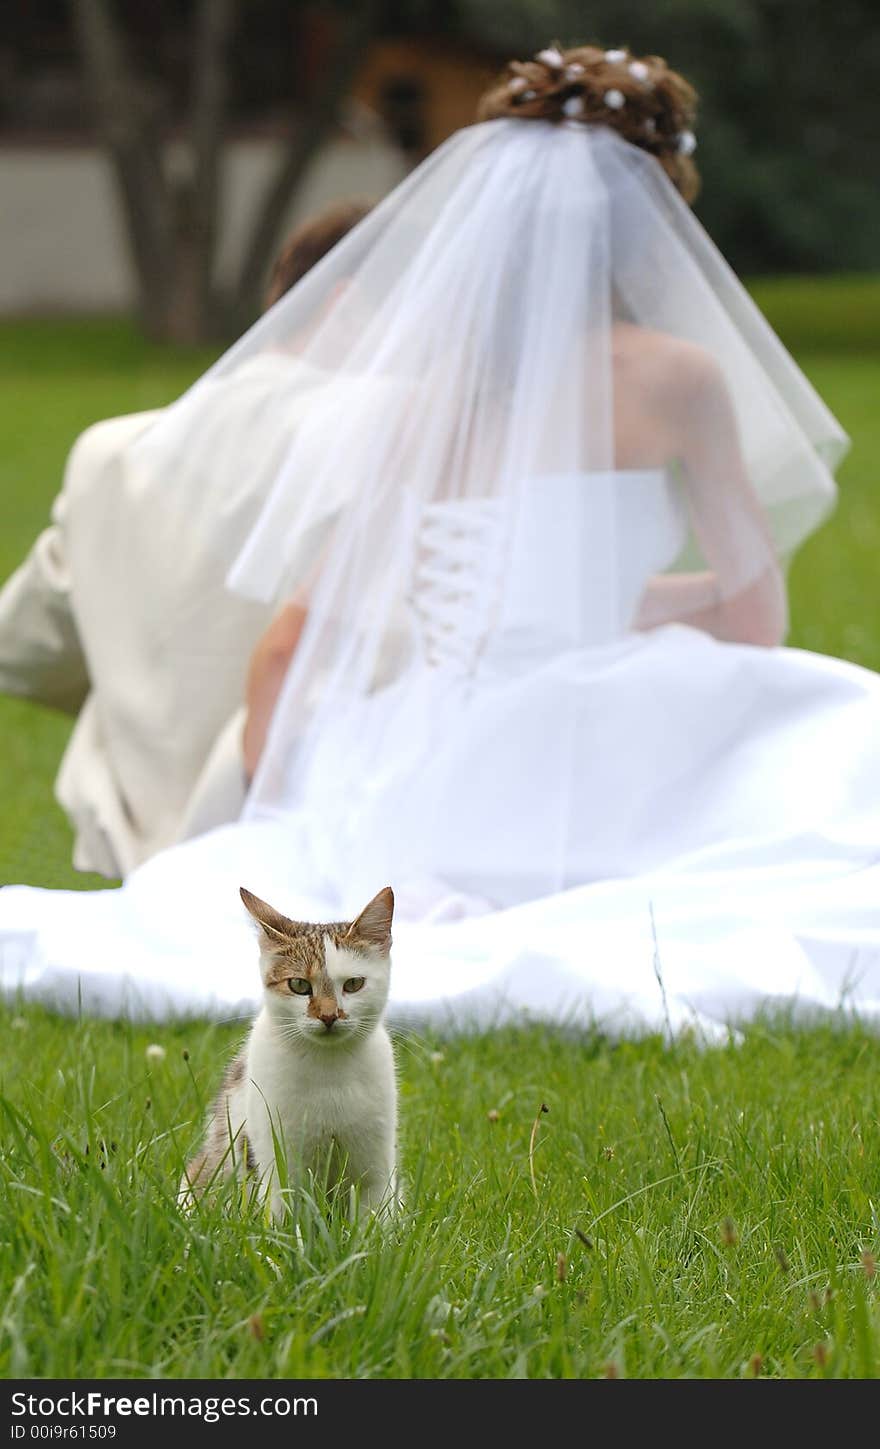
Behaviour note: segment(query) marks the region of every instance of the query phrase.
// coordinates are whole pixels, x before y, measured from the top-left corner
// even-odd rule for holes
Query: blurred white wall
[[[119,209],[111,165],[98,148],[21,143],[0,146],[0,314],[125,311],[134,305],[135,293],[122,216]],[[288,228],[329,202],[349,197],[379,199],[407,173],[405,158],[379,127],[364,124],[340,133],[318,153],[285,223]],[[234,275],[259,198],[279,159],[281,147],[275,140],[231,140],[225,158],[218,271],[223,281]],[[186,166],[186,148],[181,145],[169,149],[169,166]]]

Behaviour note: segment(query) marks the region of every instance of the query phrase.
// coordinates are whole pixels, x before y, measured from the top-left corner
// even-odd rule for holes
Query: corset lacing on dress
[[[425,662],[431,668],[448,670],[464,677],[473,672],[488,637],[500,590],[502,547],[502,512],[498,500],[486,499],[435,502],[422,508],[414,573],[407,600],[417,618]]]

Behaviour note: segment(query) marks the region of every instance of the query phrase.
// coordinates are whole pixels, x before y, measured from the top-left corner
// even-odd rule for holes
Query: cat
[[[262,1006],[241,1049],[228,1068],[209,1118],[205,1146],[188,1164],[178,1192],[181,1205],[188,1208],[205,1190],[234,1174],[253,1177],[258,1192],[269,1197],[274,1220],[284,1215],[284,1196],[276,1165],[276,1144],[282,1145],[289,1183],[306,1182],[310,1173],[317,1174],[330,1193],[356,1187],[360,1203],[370,1210],[396,1207],[398,1190],[396,1162],[397,1086],[392,1044],[382,1020],[389,990],[391,933],[394,898],[390,887],[379,892],[352,923],[312,924],[293,921],[242,887],[241,899],[257,926],[264,994]]]

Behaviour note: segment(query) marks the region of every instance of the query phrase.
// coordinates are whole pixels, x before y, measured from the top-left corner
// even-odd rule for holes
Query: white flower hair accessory
[[[691,156],[697,148],[697,141],[693,132],[689,130],[685,130],[679,134],[676,147],[678,154],[685,156]]]
[[[555,45],[541,50],[535,56],[535,60],[553,70],[560,70],[564,68],[565,64],[564,58],[560,50]]]
[[[576,95],[568,98],[563,104],[562,109],[564,114],[570,118],[575,118],[582,115],[584,111],[584,100],[582,96]]]
[[[626,50],[622,49],[609,49],[604,52],[604,59],[611,64],[618,64],[626,60],[627,54]]]
[[[631,61],[628,66],[628,73],[635,79],[643,83],[648,81],[650,73],[647,65],[641,61]]]
[[[616,110],[622,109],[625,105],[625,96],[618,88],[612,88],[604,93],[603,100],[605,104],[609,109]]]

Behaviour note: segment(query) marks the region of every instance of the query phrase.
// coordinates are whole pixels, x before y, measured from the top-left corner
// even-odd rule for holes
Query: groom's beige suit
[[[202,383],[197,407],[187,409],[185,429],[175,436],[174,410],[164,413],[161,430],[150,431],[156,412],[99,421],[79,438],[70,455],[50,526],[0,593],[0,690],[53,705],[78,716],[56,780],[56,795],[75,827],[75,866],[121,877],[162,847],[238,816],[246,794],[241,749],[245,676],[252,648],[273,614],[272,607],[239,598],[225,587],[225,577],[274,480],[280,460],[323,376],[293,357],[277,355],[254,360],[224,379]]]

